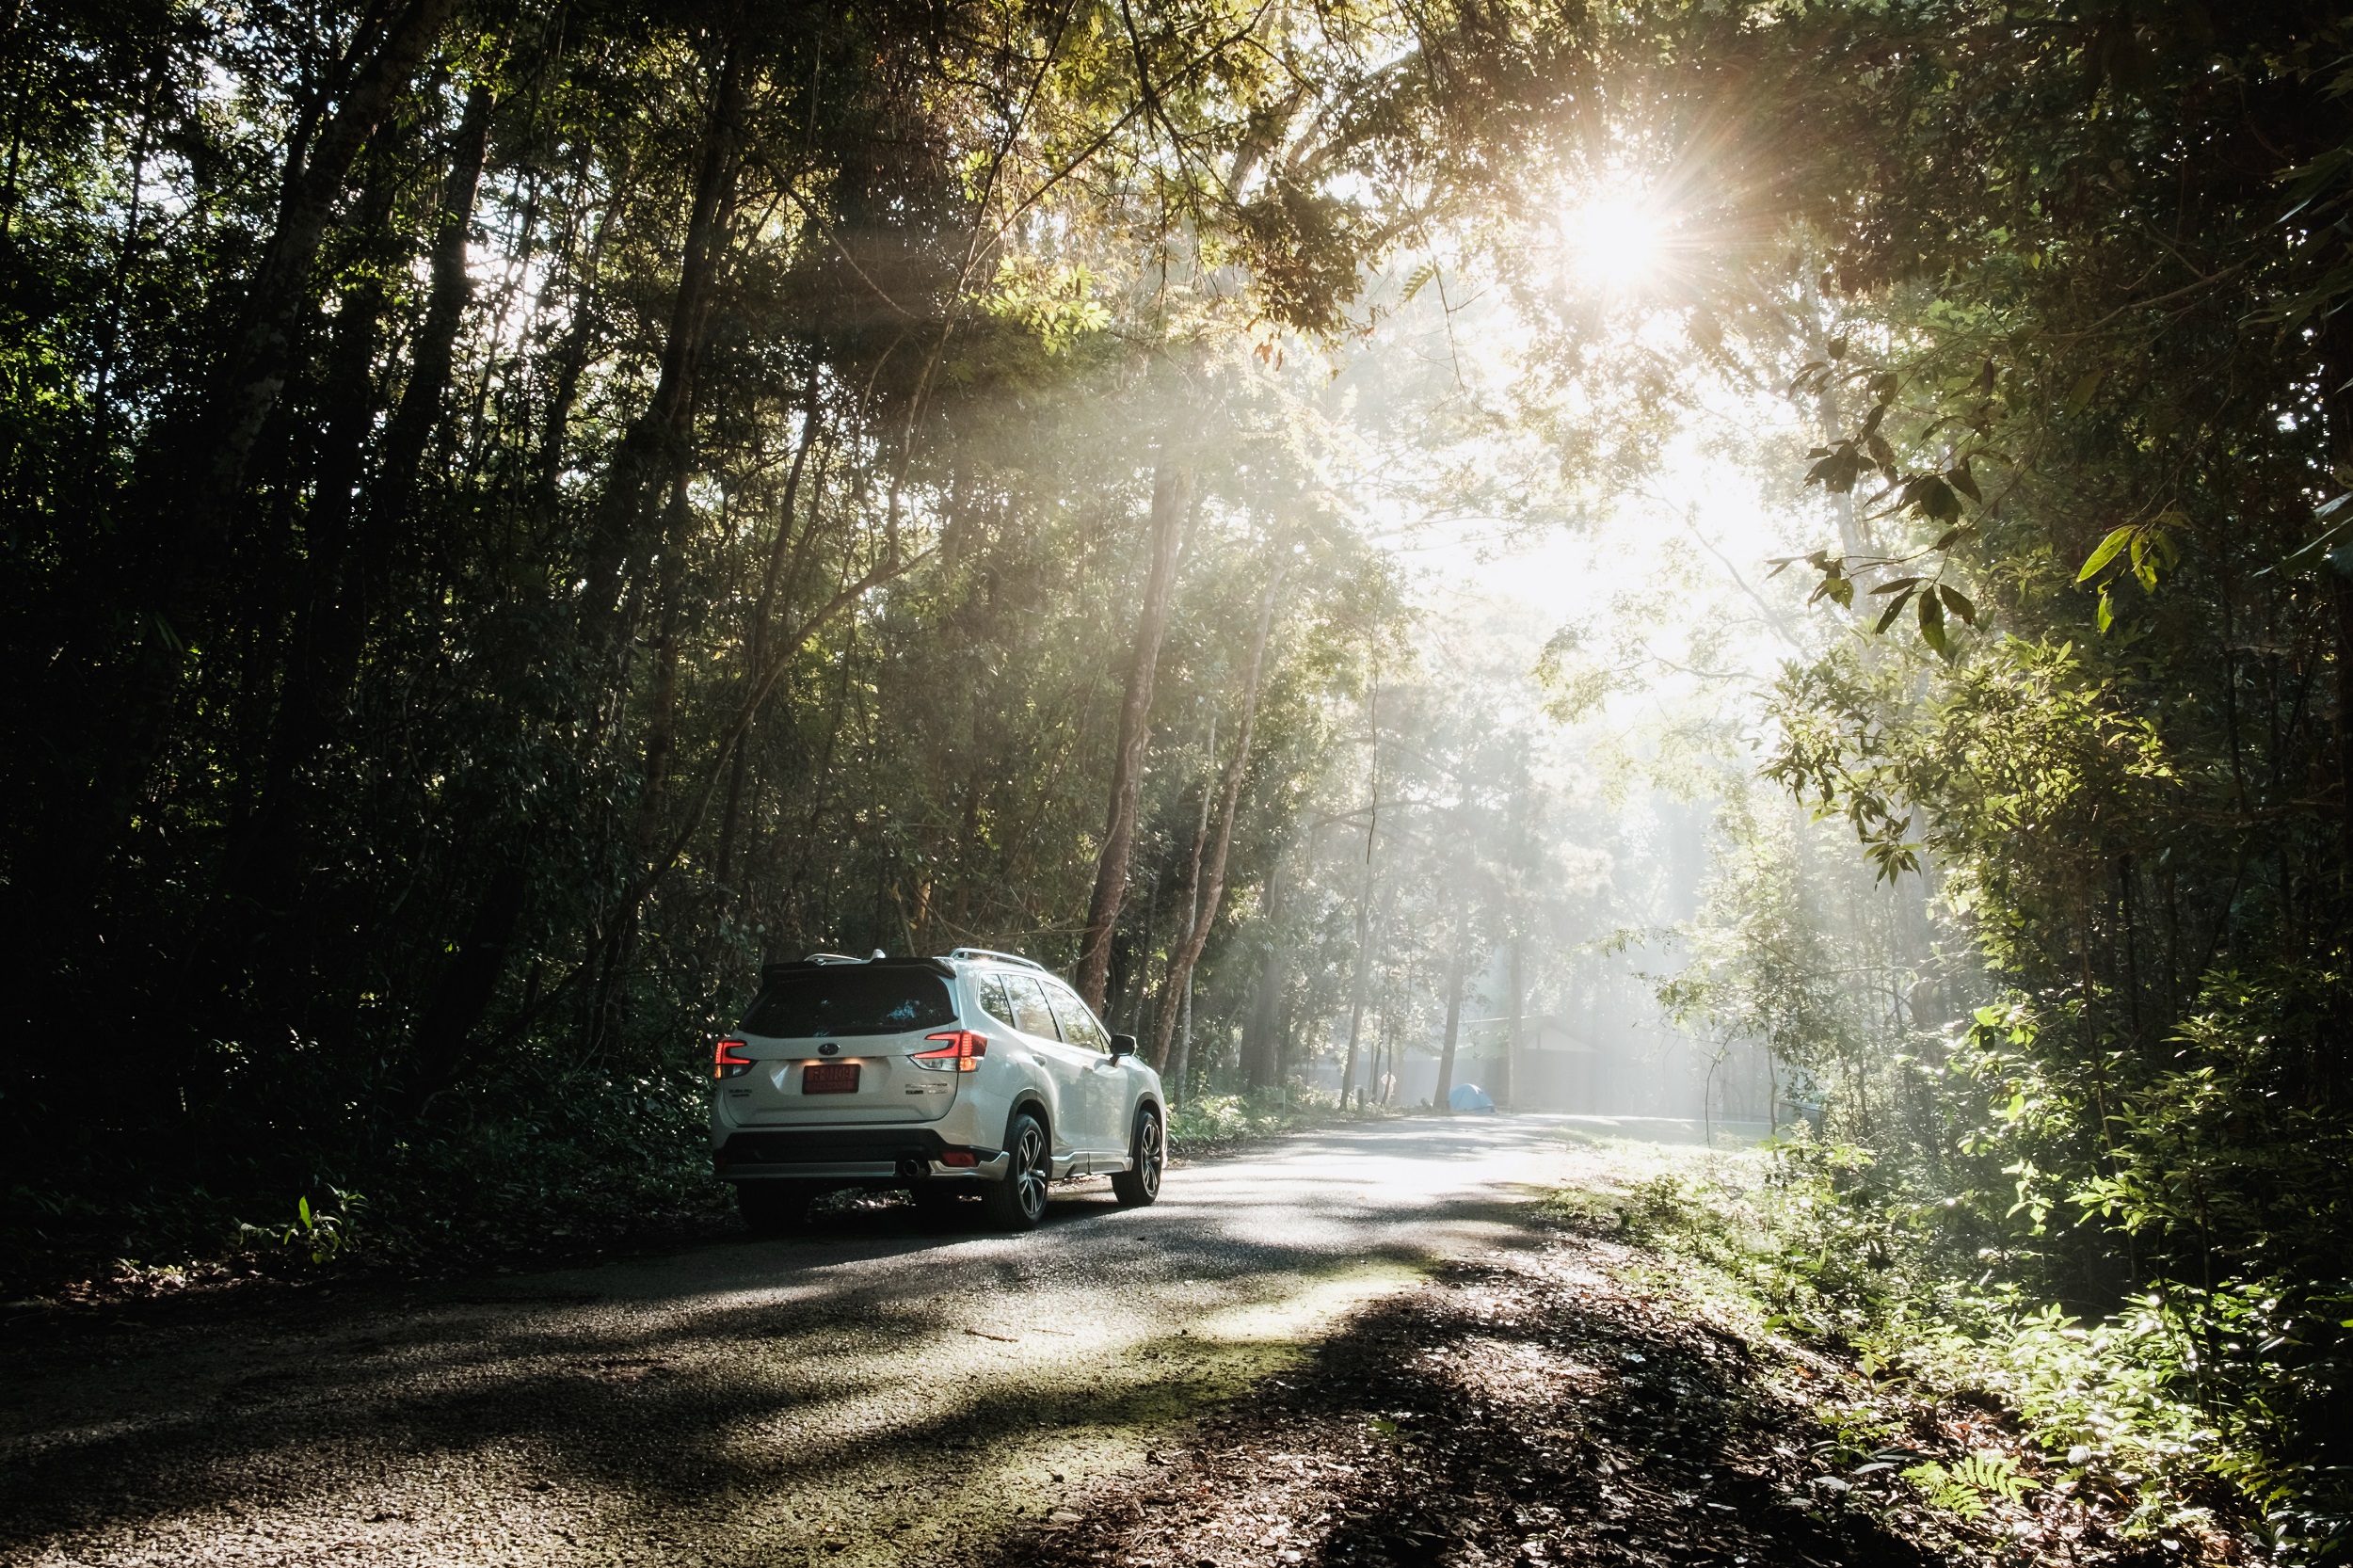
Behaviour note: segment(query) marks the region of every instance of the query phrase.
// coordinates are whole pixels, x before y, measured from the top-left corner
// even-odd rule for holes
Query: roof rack
[[[850,955],[825,952],[817,952],[806,955],[800,962],[807,964],[849,964],[862,962]]]
[[[889,968],[905,968],[910,967],[923,968],[946,978],[952,978],[955,972],[947,960],[935,956],[907,955],[900,956],[886,955],[866,961],[868,967]]]
[[[1042,971],[1047,970],[1045,966],[1032,959],[1016,954],[990,949],[972,947],[957,947],[948,956],[952,959],[988,959],[1015,964]]]

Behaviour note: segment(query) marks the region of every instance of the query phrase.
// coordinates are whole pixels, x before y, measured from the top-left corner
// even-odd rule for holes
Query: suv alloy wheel
[[[1008,1167],[1002,1180],[986,1186],[983,1192],[984,1210],[992,1227],[1004,1230],[1024,1231],[1034,1228],[1043,1219],[1047,1202],[1047,1185],[1051,1173],[1045,1128],[1031,1112],[1016,1112],[1006,1142]]]
[[[1130,1169],[1113,1174],[1111,1181],[1117,1203],[1124,1208],[1145,1207],[1156,1201],[1165,1160],[1165,1141],[1160,1120],[1154,1109],[1148,1105],[1140,1109],[1130,1147]]]

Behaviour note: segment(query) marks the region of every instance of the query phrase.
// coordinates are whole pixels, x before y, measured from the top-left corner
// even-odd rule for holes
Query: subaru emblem
[[[838,1054],[839,1048],[838,1043],[826,1042],[820,1045],[819,1049],[821,1055],[831,1056]]]

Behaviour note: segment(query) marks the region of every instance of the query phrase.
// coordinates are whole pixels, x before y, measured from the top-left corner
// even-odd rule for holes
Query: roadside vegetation
[[[1403,1113],[1392,1108],[1342,1106],[1336,1096],[1295,1085],[1273,1092],[1197,1096],[1172,1110],[1168,1128],[1172,1149],[1181,1155],[1203,1154],[1239,1146],[1256,1139],[1366,1120],[1387,1120]]]
[[[1606,1143],[1605,1178],[1560,1192],[1547,1208],[1574,1229],[1645,1249],[1681,1289],[1746,1320],[1756,1334],[1821,1352],[1860,1376],[1851,1397],[1818,1413],[1835,1426],[1895,1431],[1917,1412],[1965,1422],[1997,1416],[1983,1448],[1940,1458],[1909,1452],[1881,1467],[1877,1485],[1901,1480],[1913,1499],[1973,1522],[2041,1490],[2089,1508],[2119,1544],[2236,1561],[2245,1551],[2293,1556],[2323,1544],[2343,1523],[2314,1510],[2312,1471],[2281,1464],[2279,1456],[2311,1441],[2336,1368],[2311,1352],[2339,1323],[2297,1321],[2281,1301],[2148,1293],[2091,1320],[2035,1297],[1960,1243],[1951,1198],[1891,1176],[1860,1146],[1817,1143],[1801,1132],[1756,1149],[1705,1152]]]

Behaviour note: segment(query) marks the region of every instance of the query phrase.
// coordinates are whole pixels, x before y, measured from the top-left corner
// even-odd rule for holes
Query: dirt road
[[[1411,1121],[1293,1138],[1262,1154],[1177,1169],[1153,1209],[1121,1211],[1100,1181],[1060,1194],[1043,1229],[1023,1237],[923,1232],[910,1211],[836,1216],[796,1240],[709,1245],[656,1260],[256,1308],[249,1320],[23,1335],[0,1355],[0,1560],[39,1564],[416,1562],[923,1563],[982,1557],[1115,1472],[1136,1473],[1203,1408],[1273,1376],[1347,1314],[1409,1284],[1438,1261],[1521,1244],[1512,1210],[1576,1160],[1545,1117]]]

